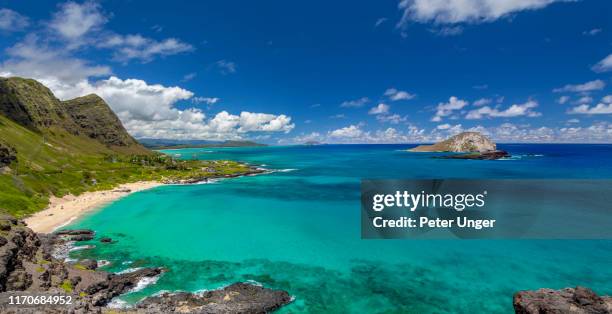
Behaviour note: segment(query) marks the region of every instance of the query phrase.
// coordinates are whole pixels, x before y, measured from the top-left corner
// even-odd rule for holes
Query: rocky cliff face
[[[559,314],[563,313],[586,314],[599,314],[612,313],[612,297],[608,296],[599,296],[589,289],[583,287],[567,288],[559,290],[545,289],[541,289],[534,291],[521,291],[514,295],[513,304],[516,314]]]
[[[107,145],[122,146],[140,145],[135,139],[130,136],[118,118],[102,98],[94,94],[85,96],[62,102],[62,104],[80,129],[80,132]]]
[[[98,262],[91,260],[85,260],[70,264],[55,258],[59,252],[67,252],[65,245],[73,241],[91,240],[95,234],[89,230],[76,230],[46,235],[38,235],[34,233],[21,222],[9,216],[0,216],[0,313],[101,313],[109,311],[105,307],[112,299],[133,289],[144,279],[162,276],[165,270],[161,268],[143,268],[130,273],[114,274],[96,270]],[[266,313],[291,302],[290,296],[284,291],[268,289],[248,284],[238,283],[222,289],[199,294],[185,293],[167,293],[146,299],[133,308],[113,311],[117,313]],[[73,302],[69,305],[53,305],[49,304],[32,306],[8,304],[11,296],[45,295],[70,296]]]
[[[408,151],[419,152],[461,152],[465,153],[470,152],[484,152],[496,150],[496,144],[492,142],[489,138],[477,132],[463,132],[447,139],[441,142],[436,143],[432,145],[421,145],[411,149]]]

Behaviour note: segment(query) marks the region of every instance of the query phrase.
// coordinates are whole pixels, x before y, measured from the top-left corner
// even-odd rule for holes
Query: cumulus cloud
[[[435,142],[464,131],[471,131],[480,132],[490,137],[497,142],[514,143],[537,142],[612,143],[612,123],[604,122],[599,122],[588,126],[556,127],[521,125],[506,123],[486,127],[479,125],[467,128],[461,125],[441,124],[430,130],[411,125],[401,128],[386,128],[375,130],[365,130],[363,125],[351,125],[330,131],[326,134],[318,133],[312,133],[293,138],[292,143],[302,143],[308,140],[331,143],[412,143]],[[580,122],[576,120],[573,125]]]
[[[88,1],[81,4],[69,1],[68,2],[61,4],[58,11],[54,13],[52,21],[49,24],[50,29],[64,38],[70,41],[74,41],[81,38],[86,34],[92,31],[100,30],[107,21],[107,19],[101,11],[100,5],[97,3],[92,1]]]
[[[36,78],[54,90],[61,91],[65,85],[72,86],[87,79],[89,77],[96,77],[105,76],[111,74],[111,70],[109,66],[94,65],[85,60],[70,56],[67,52],[51,48],[46,43],[41,43],[36,35],[30,34],[22,41],[6,49],[6,54],[10,57],[0,65],[0,72],[4,76],[18,76]]]
[[[609,54],[609,55],[600,61],[595,65],[592,68],[593,71],[598,72],[607,72],[612,70],[612,54]]]
[[[10,32],[19,31],[25,29],[29,24],[29,20],[27,17],[20,14],[10,9],[2,8],[0,11],[0,30],[4,32]]]
[[[439,122],[445,117],[449,116],[455,111],[462,109],[469,104],[467,101],[458,98],[452,95],[447,103],[439,103],[436,108],[436,113],[431,121],[435,122]]]
[[[585,93],[598,90],[602,90],[606,85],[604,81],[598,79],[581,84],[568,84],[562,87],[553,89],[553,92],[557,93],[562,92],[568,92]]]
[[[370,99],[367,97],[363,97],[358,99],[345,101],[340,104],[340,107],[355,108],[363,107],[366,104],[370,102]]]
[[[577,106],[573,108],[568,111],[569,114],[587,114],[591,115],[604,114],[612,114],[612,104],[610,103],[606,104],[602,103],[600,103],[594,106],[589,106],[588,104],[584,104]]]
[[[492,108],[488,106],[481,107],[481,108],[469,111],[466,116],[466,119],[481,119],[487,117],[496,118],[498,117],[507,118],[523,116],[532,117],[537,117],[541,115],[540,113],[532,110],[538,106],[538,102],[530,100],[522,104],[514,104],[504,110],[500,110],[496,108]]]
[[[368,111],[368,114],[373,115],[387,114],[389,112],[390,106],[387,105],[383,103],[381,103],[376,106],[372,108]]]
[[[563,1],[561,0],[480,0],[471,1],[457,0],[403,0],[399,2],[399,7],[403,12],[403,16],[398,24],[401,28],[411,22],[442,24],[471,23],[476,23],[491,22],[514,13],[527,10],[534,10],[543,8],[554,2]]]
[[[392,101],[408,100],[413,98],[416,96],[415,95],[405,91],[394,89],[396,88],[390,88],[385,91],[384,95],[386,96]]]
[[[330,134],[331,137],[342,138],[356,138],[360,137],[363,133],[359,126],[354,125],[350,125],[350,126],[345,127],[331,131]]]

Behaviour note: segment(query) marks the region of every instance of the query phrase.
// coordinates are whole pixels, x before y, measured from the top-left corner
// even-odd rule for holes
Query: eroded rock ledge
[[[64,231],[47,235],[38,235],[31,231],[23,222],[8,216],[0,216],[0,313],[101,313],[109,311],[105,307],[112,299],[135,288],[141,280],[163,275],[165,268],[146,268],[123,274],[114,274],[95,270],[97,265],[96,261],[86,260],[71,264],[52,256],[71,242],[89,240],[95,237],[92,230],[78,230]],[[237,283],[221,289],[198,294],[184,292],[172,294],[164,294],[145,299],[135,307],[127,309],[112,310],[116,312],[159,313],[177,312],[188,313],[267,313],[291,302],[291,298],[286,291],[273,290],[245,283]],[[33,295],[72,295],[73,301],[71,305],[60,305],[17,306],[8,304],[9,297],[26,294]]]
[[[545,289],[541,289],[533,291],[521,291],[514,294],[513,303],[516,314],[559,314],[563,313],[584,314],[599,314],[612,313],[612,297],[608,296],[599,296],[594,292],[587,288],[579,286],[575,288],[567,288],[559,290]]]

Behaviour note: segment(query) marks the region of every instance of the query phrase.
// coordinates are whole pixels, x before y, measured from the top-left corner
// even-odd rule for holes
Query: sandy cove
[[[156,181],[142,181],[131,183],[123,184],[111,190],[87,192],[81,194],[77,196],[73,195],[69,195],[59,198],[51,196],[49,205],[45,210],[38,212],[27,218],[25,220],[29,228],[38,233],[50,233],[57,229],[66,225],[85,213],[91,210],[102,206],[132,193],[153,188],[164,184]]]

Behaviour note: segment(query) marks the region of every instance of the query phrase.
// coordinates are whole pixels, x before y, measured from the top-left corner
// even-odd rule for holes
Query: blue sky
[[[64,100],[94,92],[106,100],[135,137],[191,139],[250,139],[275,144],[299,143],[310,140],[337,143],[382,143],[434,141],[465,130],[479,130],[502,142],[612,142],[612,2],[603,0],[563,1],[546,0],[470,1],[311,1],[304,3],[281,1],[237,2],[221,1],[178,1],[174,2],[134,1],[82,2],[0,1],[0,76],[24,76],[39,79]]]

